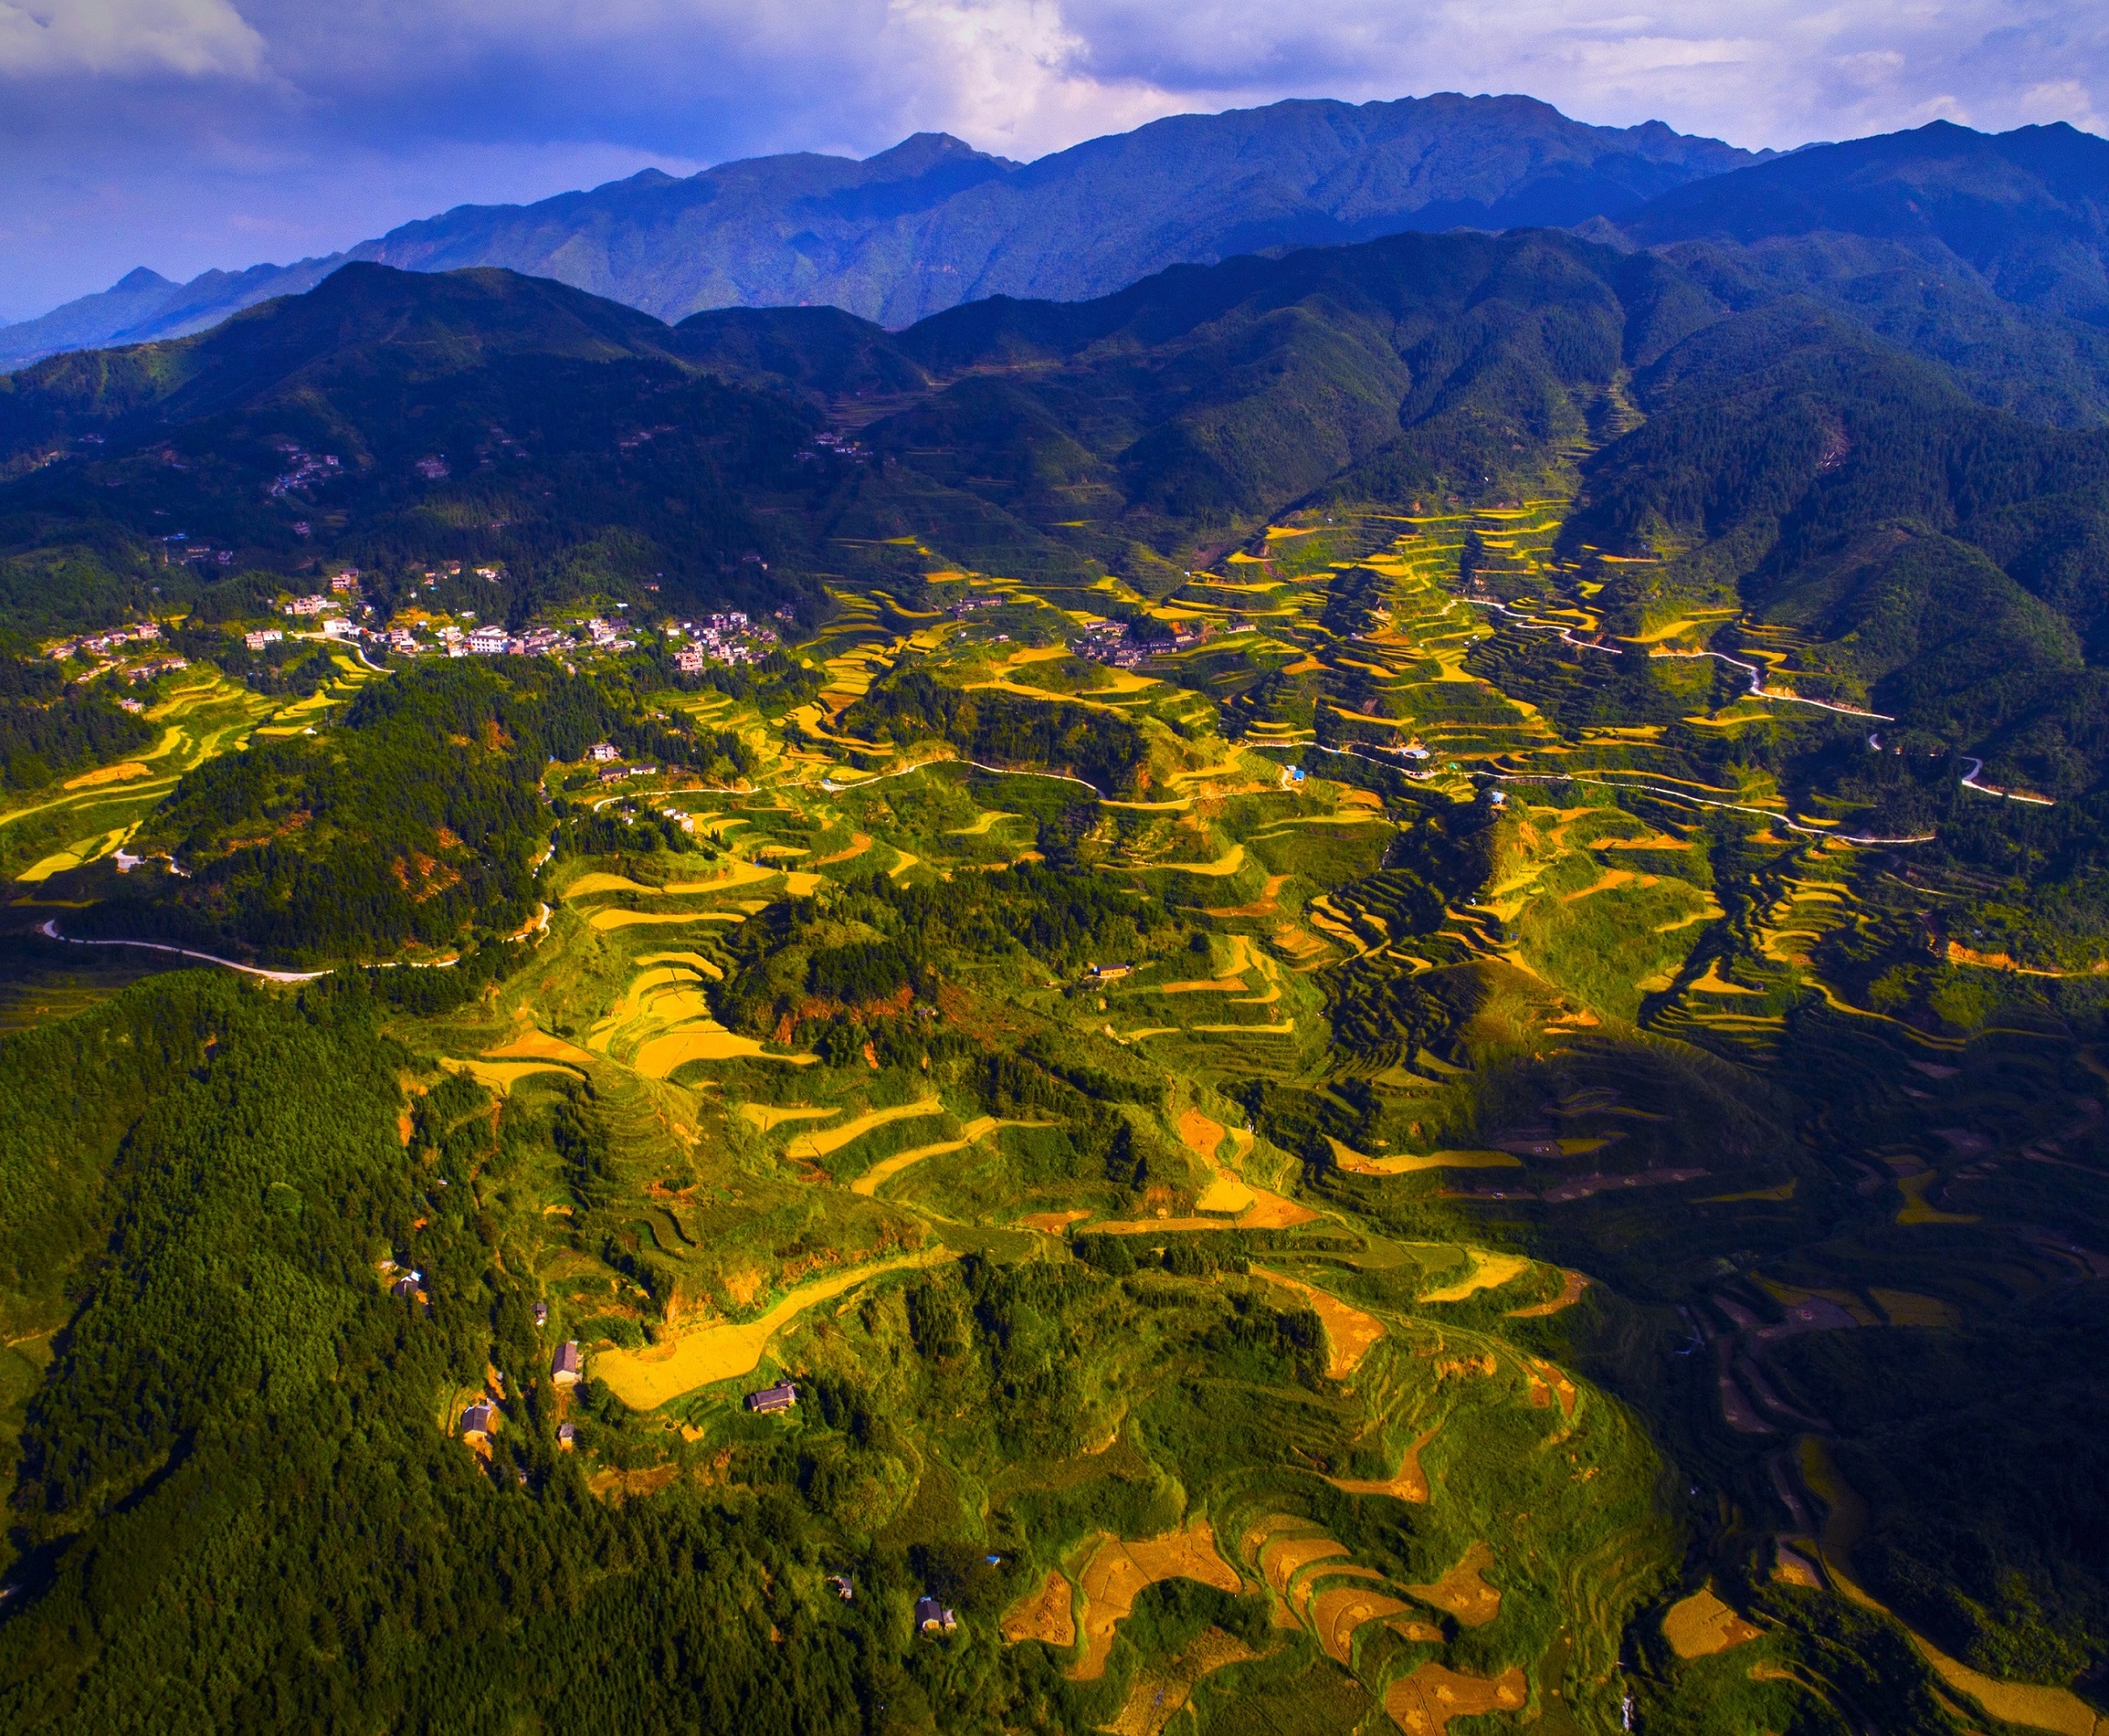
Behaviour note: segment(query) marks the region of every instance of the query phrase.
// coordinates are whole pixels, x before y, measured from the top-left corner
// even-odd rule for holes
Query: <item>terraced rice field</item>
[[[1079,1680],[1095,1680],[1104,1675],[1117,1625],[1132,1612],[1135,1599],[1146,1587],[1169,1578],[1189,1578],[1233,1594],[1242,1587],[1238,1574],[1220,1555],[1209,1520],[1198,1518],[1183,1529],[1143,1539],[1104,1538],[1090,1549],[1077,1579],[1085,1601],[1083,1656],[1072,1674]]]
[[[750,1374],[758,1366],[771,1338],[793,1323],[808,1309],[889,1274],[925,1266],[945,1255],[898,1258],[836,1274],[794,1288],[755,1321],[710,1324],[681,1333],[669,1343],[637,1351],[611,1349],[592,1357],[589,1372],[634,1410],[650,1410],[698,1388]]]

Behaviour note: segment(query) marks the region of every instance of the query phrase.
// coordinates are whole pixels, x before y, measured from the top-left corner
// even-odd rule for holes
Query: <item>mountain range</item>
[[[0,381],[0,1725],[18,1730],[736,1728],[762,1736],[1052,1731],[2101,1731],[2109,1672],[2109,304],[2100,293],[2109,145],[2061,127],[1990,137],[1940,125],[1607,195],[1577,222],[1298,238],[1317,194],[1231,196],[1153,241],[1113,194],[1017,242],[940,309],[646,306],[506,265],[352,260],[186,336],[51,354]],[[924,260],[1035,172],[925,139],[888,168],[777,160],[734,230],[830,174],[845,260],[882,230]],[[1324,187],[1327,223],[1397,208]]]
[[[988,155],[944,134],[919,134],[864,161],[803,152],[732,162],[679,180],[657,171],[527,205],[462,206],[324,258],[204,275],[182,284],[137,270],[107,291],[0,331],[0,369],[58,350],[182,336],[270,297],[305,291],[343,262],[371,261],[426,271],[490,264],[551,277],[670,320],[718,306],[827,303],[895,327],[966,301],[999,293],[1069,300],[1105,294],[1167,265],[1413,230],[1568,224],[1620,216],[1685,182],[1757,162],[1764,157],[1651,123],[1627,129],[1585,126],[1529,97],[1440,95],[1357,105],[1333,101],[1289,101],[1253,110],[1171,117],[1023,164]]]

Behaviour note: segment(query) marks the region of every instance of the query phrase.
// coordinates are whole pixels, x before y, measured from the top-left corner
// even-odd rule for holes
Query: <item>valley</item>
[[[0,814],[0,1454],[14,1497],[0,1586],[0,1704],[23,1729],[120,1721],[843,1730],[1927,1732],[2103,1731],[2099,1337],[2109,1291],[2109,954],[2092,568],[2109,456],[2099,430],[2023,419],[1809,299],[1729,305],[1693,265],[1544,232],[1406,238],[1172,271],[1093,303],[976,303],[895,334],[823,308],[704,315],[678,327],[534,280],[350,269],[294,303],[93,371],[63,359],[13,378],[0,454],[67,451],[0,482],[14,631]],[[121,672],[79,636],[119,621],[171,648]],[[289,500],[287,441],[326,449],[351,458]],[[164,518],[227,558],[171,560]]]

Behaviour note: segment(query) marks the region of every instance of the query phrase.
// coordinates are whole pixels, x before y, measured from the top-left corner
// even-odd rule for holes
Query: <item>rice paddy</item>
[[[591,1362],[591,1374],[631,1408],[646,1411],[704,1386],[750,1374],[758,1366],[771,1339],[789,1326],[809,1309],[884,1276],[929,1265],[935,1256],[907,1256],[834,1274],[789,1291],[760,1316],[749,1321],[710,1324],[680,1333],[668,1343],[639,1351],[613,1349],[600,1353]]]
[[[2053,1014],[1940,1022],[1858,968],[1899,918],[1932,905],[1757,772],[1691,776],[1689,736],[1743,726],[1697,684],[1682,722],[1605,723],[1585,707],[1609,628],[1579,590],[1601,566],[1558,550],[1562,501],[1308,528],[1148,606],[1219,625],[1143,675],[1093,673],[1053,646],[1003,646],[849,588],[799,653],[825,667],[827,688],[779,724],[722,697],[677,696],[767,748],[749,789],[711,791],[691,813],[701,853],[556,857],[539,885],[554,913],[527,968],[413,1045],[502,1096],[502,1118],[576,1114],[606,1145],[606,1178],[558,1163],[478,1185],[516,1264],[587,1346],[590,1380],[630,1410],[611,1499],[693,1478],[769,1476],[757,1440],[841,1495],[844,1532],[1005,1555],[1024,1589],[995,1622],[1008,1645],[1047,1645],[1120,1732],[1395,1727],[1419,1735],[1490,1714],[1610,1730],[1643,1653],[1664,1684],[1777,1656],[1733,1552],[1796,1530],[1769,1465],[1844,1424],[1778,1372],[1791,1343],[1955,1333],[2089,1271],[2090,1252],[2026,1244],[2015,1223],[2063,1225],[2059,1166],[2083,1164],[2082,1082],[2051,1059]],[[1121,713],[1146,738],[1145,782],[1129,801],[863,734],[855,702],[911,652],[943,680]],[[940,901],[1043,855],[1153,912],[1066,957],[1052,942],[939,951],[898,1001],[822,990],[813,955],[885,938],[923,962],[872,884]],[[0,816],[22,895],[113,854],[183,765],[239,746],[269,708],[228,691],[165,723],[165,741]],[[999,1450],[989,1419],[1029,1386],[977,1385],[1008,1343],[1033,1342],[964,1275],[1038,1291],[1055,1399]],[[1158,1646],[1146,1587],[1181,1579],[1272,1600],[1264,1642],[1206,1623]],[[1920,1647],[1949,1692],[2020,1724],[2094,1732],[2070,1690],[1995,1682]],[[730,1385],[768,1366],[884,1418],[906,1446],[874,1448],[812,1402],[780,1419],[745,1418]],[[1928,948],[1907,924],[1913,968],[2035,993],[2068,988]],[[959,576],[967,594],[1088,616],[1090,592]],[[1850,1540],[1827,1527],[1809,1595],[1852,1598]],[[2044,1185],[2034,1217],[2002,1214],[1989,1178],[2019,1171]],[[1725,620],[1690,613],[1634,633],[1692,650]],[[1584,1377],[1591,1355],[1619,1360],[1621,1404]],[[1457,574],[1470,536],[1487,575],[1466,599]],[[1696,1491],[1673,1522],[1650,1505],[1671,1487]],[[1022,1108],[987,1081],[1015,1061]]]
[[[1169,1578],[1187,1578],[1233,1593],[1242,1586],[1236,1570],[1221,1558],[1209,1520],[1198,1518],[1182,1529],[1143,1539],[1103,1538],[1089,1548],[1077,1579],[1084,1602],[1083,1653],[1072,1674],[1079,1680],[1094,1680],[1104,1674],[1117,1625],[1132,1612],[1136,1598],[1148,1586]]]

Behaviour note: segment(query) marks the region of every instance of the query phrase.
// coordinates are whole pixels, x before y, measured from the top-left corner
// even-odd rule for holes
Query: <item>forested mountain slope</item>
[[[1915,130],[1806,149],[1695,188],[1672,191],[1619,222],[1630,240],[1662,251],[1729,303],[1748,306],[1786,293],[1816,295],[1894,342],[1949,365],[1981,400],[2065,426],[2099,426],[2109,413],[2109,141],[2060,124],[1987,136],[1942,121]]]

